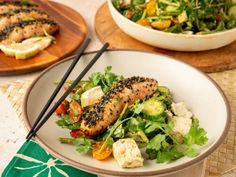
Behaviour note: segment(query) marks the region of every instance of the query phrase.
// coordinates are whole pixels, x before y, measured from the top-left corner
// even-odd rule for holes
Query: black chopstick
[[[54,99],[59,91],[63,85],[64,83],[67,79],[71,72],[74,68],[77,63],[80,59],[85,50],[89,44],[91,40],[92,39],[88,38],[83,43],[76,53],[76,57],[77,56],[73,61],[66,72],[61,80],[57,86],[47,102],[41,111],[36,120],[34,124],[29,132],[26,137],[26,140],[34,130],[37,125],[41,120],[43,116],[46,112]]]
[[[28,135],[27,141],[31,139],[44,124],[50,117],[54,112],[63,100],[67,99],[66,98],[71,92],[79,82],[89,70],[95,63],[98,59],[104,52],[108,48],[109,44],[107,43],[105,43],[102,48],[98,51],[94,57],[84,69],[80,74],[74,81],[71,85],[64,93],[59,99],[48,112],[42,120],[35,128],[30,135],[29,137]]]

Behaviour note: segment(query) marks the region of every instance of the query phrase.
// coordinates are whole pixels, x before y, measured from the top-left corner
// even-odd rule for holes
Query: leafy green
[[[60,137],[59,140],[61,143],[69,144],[73,144],[73,143],[75,139],[73,138],[64,138]]]
[[[82,154],[90,152],[88,151],[91,150],[92,144],[96,142],[95,141],[91,139],[83,138],[77,138],[75,139],[74,139],[73,143],[76,147],[76,151]]]
[[[172,0],[155,0],[155,7],[156,15],[152,16],[148,16],[148,11],[153,10],[154,7],[150,8],[147,4],[150,2],[142,0],[123,1],[125,0],[112,0],[113,4],[116,9],[122,14],[132,21],[136,22],[141,19],[147,20],[151,23],[147,26],[155,28],[152,24],[152,22],[166,20],[171,20],[171,25],[164,29],[158,29],[167,32],[176,33],[199,34],[207,34],[234,28],[236,27],[235,14],[235,3],[231,0],[193,0],[189,1],[185,0],[184,1]]]
[[[156,162],[159,163],[163,163],[175,160],[180,158],[184,156],[184,152],[182,148],[181,147],[181,146],[176,145],[174,146],[169,146],[171,147],[166,150],[162,151],[160,151],[157,153],[157,157]]]
[[[132,132],[136,132],[140,130],[143,130],[145,126],[145,122],[141,117],[135,118],[131,117],[129,121],[128,121],[126,126],[129,131]]]
[[[89,79],[93,84],[93,86],[101,86],[104,92],[106,92],[117,82],[122,79],[124,78],[122,76],[117,75],[112,72],[111,71],[112,67],[111,66],[107,66],[105,69],[105,73],[103,74],[99,72],[93,73]]]
[[[112,137],[117,138],[124,138],[125,132],[124,127],[123,129],[122,123],[121,125],[117,127],[117,128],[114,132],[112,136]]]
[[[77,94],[70,94],[70,98],[71,100],[75,100],[79,102],[80,102],[81,98],[81,95]]]
[[[191,127],[191,129],[189,131],[187,135],[185,135],[184,140],[184,141],[187,145],[191,145],[195,144],[200,145],[204,145],[208,140],[207,135],[206,137],[207,132],[202,128],[195,127]]]
[[[141,113],[144,107],[143,103],[141,103],[138,101],[136,101],[132,107],[131,110],[133,113],[137,115]]]
[[[110,137],[110,139],[109,137],[106,143],[107,146],[111,148],[112,148],[112,146],[114,142],[113,138]]]
[[[62,115],[60,119],[56,121],[57,125],[63,128],[66,128],[70,130],[78,129],[80,128],[80,124],[82,123],[78,122],[73,123],[70,118],[68,114],[63,114],[65,115]]]
[[[149,149],[153,150],[158,151],[160,150],[162,146],[162,142],[165,141],[166,135],[157,134],[154,138],[153,137],[147,145],[147,149]]]
[[[145,133],[148,134],[149,134],[159,129],[160,129],[161,126],[160,123],[156,122],[148,122],[150,123],[146,124]]]
[[[100,150],[102,150],[106,147],[108,142],[109,142],[109,140],[118,127],[124,123],[126,121],[130,119],[128,118],[127,118],[123,120],[122,119],[124,115],[127,110],[128,106],[128,104],[127,102],[123,109],[119,117],[113,126],[109,129],[109,133],[107,134],[104,142]]]
[[[190,146],[185,152],[184,155],[188,156],[189,157],[193,157],[197,156],[200,152],[199,150],[195,149]]]

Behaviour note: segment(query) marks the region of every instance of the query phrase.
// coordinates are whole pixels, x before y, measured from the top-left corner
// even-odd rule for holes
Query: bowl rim
[[[160,35],[169,36],[185,38],[194,38],[192,39],[199,38],[205,38],[219,36],[224,35],[226,33],[236,32],[236,27],[231,29],[226,30],[212,33],[211,34],[197,35],[196,34],[192,35],[180,33],[175,33],[165,32],[158,30],[157,30],[140,25],[130,20],[125,17],[120,13],[118,11],[114,6],[112,3],[112,0],[107,0],[110,12],[112,13],[110,8],[114,9],[113,10],[119,17],[121,19],[124,21],[125,21],[134,27],[141,29],[139,30],[150,32],[156,35]],[[114,20],[113,16],[112,14],[112,17]]]
[[[202,154],[189,161],[179,165],[172,167],[160,170],[155,170],[143,172],[132,172],[124,171],[120,172],[112,170],[106,170],[88,165],[80,163],[65,156],[57,152],[49,147],[46,142],[41,139],[40,136],[36,135],[35,139],[39,144],[41,146],[48,152],[54,156],[62,161],[67,163],[75,167],[88,172],[91,173],[110,175],[127,176],[145,176],[164,175],[174,173],[182,170],[199,163],[216,150],[219,145],[222,144],[228,133],[230,127],[231,119],[231,110],[227,99],[223,91],[217,83],[205,73],[194,67],[182,61],[160,54],[153,52],[147,52],[138,50],[122,49],[109,49],[105,52],[137,52],[156,55],[166,57],[171,60],[179,62],[191,68],[196,71],[203,76],[205,76],[215,87],[221,95],[225,104],[226,108],[227,117],[226,124],[224,128],[223,132],[219,138],[212,147]],[[31,92],[37,81],[55,67],[68,61],[73,59],[77,55],[73,55],[64,59],[63,60],[52,65],[40,73],[40,75],[35,78],[28,88],[24,96],[23,103],[23,118],[25,127],[29,131],[31,127],[29,120],[29,117],[27,113],[27,101]],[[91,52],[87,52],[82,55],[88,55],[96,53],[98,51],[93,51]]]

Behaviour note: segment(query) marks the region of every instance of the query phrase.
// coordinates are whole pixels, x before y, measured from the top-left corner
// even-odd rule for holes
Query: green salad
[[[57,108],[56,113],[59,117],[56,123],[61,127],[70,130],[70,137],[60,137],[59,140],[63,143],[71,144],[75,146],[76,152],[84,154],[88,154],[99,160],[104,160],[113,154],[115,158],[122,167],[137,167],[142,165],[142,160],[154,160],[158,163],[165,163],[173,161],[185,156],[190,157],[197,156],[200,152],[198,146],[204,145],[208,140],[206,131],[200,127],[198,119],[194,115],[187,107],[184,102],[175,103],[171,93],[167,86],[157,86],[157,90],[152,90],[153,94],[142,100],[135,100],[132,104],[128,103],[124,103],[120,113],[114,122],[105,127],[102,132],[95,136],[89,136],[80,129],[84,120],[91,109],[95,109],[94,105],[112,93],[119,94],[119,92],[112,92],[117,85],[128,79],[113,73],[110,66],[107,66],[104,73],[97,72],[91,75],[88,80],[80,82],[70,95],[68,99],[61,103],[61,105]],[[122,92],[128,91],[134,89],[129,86],[125,85]],[[72,81],[67,81],[66,90]],[[125,157],[116,157],[123,153]],[[120,106],[118,101],[115,106]],[[141,83],[142,79],[136,81]],[[110,109],[118,110],[115,107]],[[153,83],[148,86],[153,87]],[[146,86],[147,91],[151,91]],[[136,92],[136,95],[142,93]],[[132,161],[136,158],[136,162]],[[140,86],[140,91],[143,89]]]
[[[233,0],[173,0],[147,0],[149,1],[141,0],[111,0],[114,6],[122,15],[136,23],[141,25],[166,32],[174,33],[195,34],[206,34],[213,33],[226,30],[231,29],[236,27],[236,2]]]

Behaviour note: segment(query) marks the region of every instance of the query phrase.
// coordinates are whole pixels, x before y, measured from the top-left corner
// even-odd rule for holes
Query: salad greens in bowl
[[[110,157],[112,153],[121,167],[127,168],[143,166],[143,158],[139,149],[145,150],[144,154],[147,160],[154,160],[158,163],[167,163],[185,156],[190,157],[196,157],[200,152],[196,145],[202,146],[208,141],[207,132],[199,126],[199,121],[187,107],[184,102],[175,103],[172,97],[171,91],[166,86],[156,86],[154,90],[148,90],[151,94],[148,98],[140,99],[137,98],[132,101],[122,104],[122,102],[133,95],[139,95],[146,91],[138,84],[148,82],[153,83],[147,78],[136,77],[126,78],[116,74],[111,71],[112,66],[107,66],[104,73],[96,72],[91,74],[88,80],[81,81],[73,91],[68,99],[64,100],[55,112],[60,118],[56,122],[59,126],[70,130],[70,136],[58,138],[61,143],[69,144],[73,144],[79,153],[91,155],[98,160],[104,160]],[[109,102],[101,105],[99,102],[103,102],[115,90],[124,84],[124,90],[117,91],[111,98],[115,103],[115,107],[109,107],[112,111],[107,119],[112,119],[114,112],[119,111],[112,123],[103,122],[97,118],[101,115],[96,114],[96,124],[103,124],[103,128],[101,132],[92,136],[87,134],[81,125],[87,116],[92,120],[93,109],[100,110],[104,119],[107,112],[106,108],[110,106]],[[129,87],[137,87],[138,91],[130,92]],[[135,80],[133,84],[127,85],[127,81],[132,81]],[[94,129],[98,127],[90,125],[89,128]],[[146,84],[147,90],[153,87]],[[136,148],[130,148],[132,143]],[[71,84],[68,81],[66,88]],[[127,97],[122,99],[121,95]],[[122,92],[128,92],[129,94],[124,93]],[[119,154],[123,151],[122,155]]]
[[[190,1],[164,0],[108,0],[109,9],[114,20],[123,31],[134,38],[151,45],[171,50],[186,51],[197,51],[215,49],[226,45],[232,42],[236,39],[235,34],[236,28],[236,2],[232,0],[218,0],[214,1],[210,0],[194,0]]]
[[[143,176],[166,175],[177,172],[181,174],[181,170],[199,163],[212,153],[223,141],[228,131],[230,120],[229,106],[223,93],[216,83],[203,73],[185,63],[160,55],[144,52],[120,50],[122,51],[109,51],[105,52],[68,97],[58,108],[55,113],[38,132],[35,138],[39,144],[54,156],[71,165],[92,173],[98,174],[120,176]],[[24,115],[28,129],[33,126],[34,121],[62,76],[63,72],[72,62],[72,58],[68,58],[47,69],[33,82],[26,95],[24,102]],[[94,53],[90,53],[82,56],[64,87],[66,90],[71,82],[89,62]],[[61,90],[56,99],[65,91]]]

